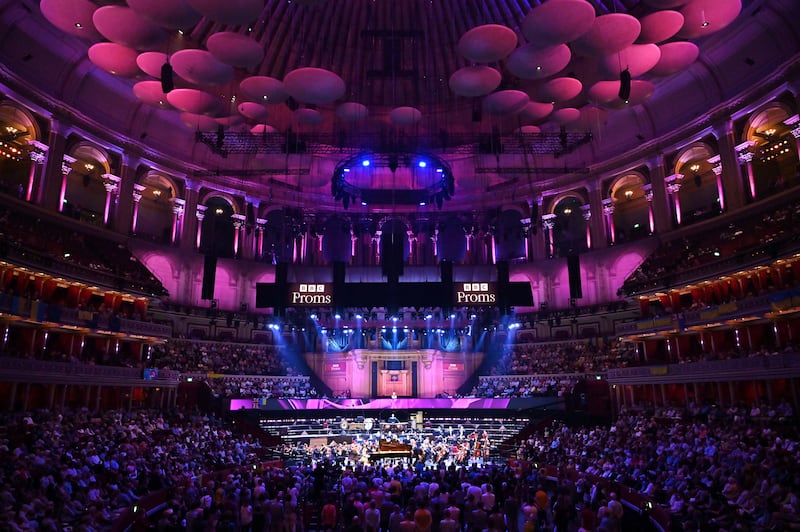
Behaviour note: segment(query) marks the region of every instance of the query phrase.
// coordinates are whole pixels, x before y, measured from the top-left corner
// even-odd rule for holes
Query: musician
[[[396,424],[399,423],[399,419],[396,416],[394,411],[388,419],[388,423]]]

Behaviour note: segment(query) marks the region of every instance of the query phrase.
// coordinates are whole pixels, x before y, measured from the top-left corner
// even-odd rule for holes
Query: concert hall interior
[[[0,529],[13,531],[184,530],[263,531],[447,531],[800,530],[800,68],[800,1],[785,0],[0,0]]]

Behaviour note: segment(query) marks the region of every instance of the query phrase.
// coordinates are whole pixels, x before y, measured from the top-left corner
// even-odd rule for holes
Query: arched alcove
[[[207,209],[202,224],[200,251],[205,254],[214,255],[218,257],[234,257],[234,229],[232,217],[234,213],[233,207],[225,198],[218,196],[206,198],[205,205]]]
[[[649,216],[649,208],[644,187],[647,183],[646,178],[640,172],[633,171],[625,173],[614,180],[610,188],[610,196],[614,208],[613,217],[616,242],[623,242],[650,235]]]

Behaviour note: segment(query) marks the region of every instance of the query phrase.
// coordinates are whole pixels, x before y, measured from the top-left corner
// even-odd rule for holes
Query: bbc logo
[[[300,284],[299,289],[299,293],[325,293],[325,284]]]
[[[463,292],[488,292],[488,283],[463,283]]]

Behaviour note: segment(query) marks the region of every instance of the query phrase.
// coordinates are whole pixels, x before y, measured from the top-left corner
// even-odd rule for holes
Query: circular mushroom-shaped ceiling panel
[[[633,44],[640,34],[641,26],[639,20],[629,14],[613,13],[597,17],[594,21],[590,30],[573,43],[573,50],[583,55],[594,56],[603,56],[617,52]]]
[[[678,33],[678,37],[689,39],[699,38],[716,32],[728,26],[740,13],[742,8],[741,0],[693,0],[679,10],[684,17],[684,25]]]
[[[283,82],[278,79],[266,76],[252,76],[245,79],[241,82],[239,87],[242,94],[245,98],[250,100],[268,104],[279,104],[285,102],[289,96],[285,89]]]
[[[570,124],[579,120],[580,116],[580,110],[576,108],[562,108],[553,112],[551,119],[557,123],[561,125],[565,125]]]
[[[644,3],[658,9],[673,8],[686,4],[690,0],[644,0]]]
[[[112,74],[130,78],[138,76],[140,73],[136,60],[138,55],[137,51],[123,45],[111,42],[101,42],[91,46],[88,51],[88,57],[93,64]]]
[[[166,32],[159,26],[150,20],[142,16],[129,7],[111,5],[98,8],[93,15],[93,22],[98,31],[108,40],[137,49],[147,49],[159,46],[167,37]]]
[[[589,98],[596,103],[608,107],[618,109],[640,104],[647,100],[652,94],[655,88],[654,84],[648,81],[640,80],[633,80],[631,83],[631,92],[627,103],[619,98],[620,81],[602,81],[597,83],[590,88],[588,92]]]
[[[389,115],[389,119],[393,124],[402,126],[415,124],[421,120],[422,114],[420,110],[414,107],[404,106],[393,108]]]
[[[194,114],[215,114],[221,111],[222,105],[218,98],[211,94],[197,89],[186,88],[184,89],[175,89],[167,94],[167,101],[174,107],[182,111]]]
[[[143,17],[147,18],[163,27],[171,29],[189,29],[196,25],[202,17],[199,13],[192,8],[186,0],[127,0],[128,5]]]
[[[273,134],[278,132],[277,128],[270,125],[264,124],[257,124],[250,129],[250,132],[255,135]]]
[[[452,74],[449,80],[449,85],[452,91],[459,96],[470,97],[476,97],[485,95],[493,91],[499,86],[502,79],[500,72],[493,68],[481,65],[463,67]]]
[[[157,52],[143,52],[138,55],[136,61],[139,68],[149,76],[160,79],[162,66],[167,62],[167,56],[165,53]]]
[[[663,10],[646,15],[640,19],[641,27],[641,31],[637,42],[642,43],[657,43],[662,42],[674,36],[681,28],[684,22],[684,17],[679,11]]]
[[[345,102],[338,106],[336,110],[336,116],[341,119],[347,121],[358,121],[366,119],[369,114],[368,108],[363,104],[356,102]]]
[[[321,113],[315,109],[306,108],[296,109],[293,114],[294,118],[298,124],[313,126],[320,125],[323,121],[323,117]]]
[[[581,82],[577,79],[569,77],[563,77],[550,80],[539,88],[537,92],[537,99],[547,102],[558,102],[570,100],[579,95],[583,87]]]
[[[167,94],[163,93],[160,81],[155,81],[150,80],[146,81],[141,81],[133,85],[133,93],[139,100],[148,105],[162,109],[171,109],[173,108],[168,102]]]
[[[342,97],[345,92],[345,83],[340,76],[328,70],[309,67],[294,70],[285,75],[283,82],[286,92],[298,101],[313,104],[323,104],[332,102]]]
[[[180,114],[180,120],[187,128],[202,131],[216,131],[219,125],[215,119],[205,115],[185,112]]]
[[[506,26],[494,24],[488,24],[469,29],[460,39],[458,43],[458,50],[466,59],[479,63],[488,63],[504,59],[516,48],[518,40],[515,32]]]
[[[551,0],[535,7],[531,10],[522,22],[522,32],[529,43],[538,46],[547,46],[569,42],[575,40],[591,28],[595,18],[595,8],[585,0]]]
[[[231,25],[242,25],[250,23],[258,18],[264,8],[264,0],[188,0],[189,4],[196,10],[208,18],[221,23]]]
[[[543,103],[531,101],[525,105],[519,114],[520,120],[527,121],[536,122],[545,118],[551,114],[554,107],[552,103]]]
[[[691,42],[677,42],[667,43],[660,46],[661,54],[659,61],[651,71],[651,74],[659,76],[667,76],[681,71],[693,63],[699,57],[699,49],[697,45]]]
[[[486,97],[483,102],[483,107],[489,114],[496,115],[503,115],[516,113],[522,110],[530,101],[528,95],[524,92],[516,90],[503,90],[491,94]]]
[[[73,0],[69,2],[62,0],[41,0],[40,9],[47,20],[62,31],[83,38],[94,40],[103,38],[101,34],[96,29],[93,22],[93,15],[98,6],[89,0]]]
[[[571,58],[570,48],[564,44],[560,44],[543,48],[529,44],[514,50],[507,63],[508,70],[516,76],[525,79],[537,79],[551,76],[561,71],[568,65]]]
[[[264,50],[261,44],[248,36],[232,32],[219,32],[210,36],[207,40],[206,46],[211,53],[219,60],[224,63],[234,67],[249,68],[256,66],[263,60],[264,54]]]
[[[605,56],[601,59],[603,73],[610,79],[618,80],[620,76],[621,71],[627,68],[633,78],[639,77],[651,70],[658,62],[662,53],[656,44],[645,44],[637,45],[635,44],[617,53]]]
[[[237,107],[237,109],[241,115],[251,120],[262,121],[268,116],[268,110],[264,105],[253,102],[242,102]]]
[[[541,129],[537,126],[533,125],[526,125],[515,129],[514,132],[516,134],[537,134],[541,133]]]
[[[188,82],[200,85],[221,85],[229,82],[233,76],[233,71],[232,67],[218,60],[208,51],[196,49],[185,49],[177,52],[171,56],[170,61],[175,73]]]

